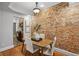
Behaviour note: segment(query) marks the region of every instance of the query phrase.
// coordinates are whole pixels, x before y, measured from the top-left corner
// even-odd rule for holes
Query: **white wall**
[[[13,47],[13,22],[14,16],[18,16],[18,14],[14,13],[10,11],[10,12],[5,9],[4,5],[5,3],[1,4],[0,5],[0,51],[2,51],[7,49]],[[1,5],[2,5],[2,6],[1,7]],[[7,6],[7,8],[8,8],[8,7]]]
[[[0,10],[0,33],[1,33],[1,28],[2,30],[1,25],[1,21],[2,17],[1,16],[2,12]],[[0,34],[0,38],[1,38],[1,34]]]
[[[2,16],[1,14],[2,17],[0,26],[1,25],[2,25],[1,28],[2,30],[1,31],[0,44],[0,48],[4,48],[10,46],[14,45],[13,44],[13,32],[12,34],[13,30],[13,20],[12,22],[13,18],[12,16],[14,16],[10,13],[5,11],[0,11],[2,12]]]

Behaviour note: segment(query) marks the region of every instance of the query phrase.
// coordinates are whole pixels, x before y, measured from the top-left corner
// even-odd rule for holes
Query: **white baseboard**
[[[0,49],[0,52],[10,49],[14,47],[14,45],[10,45],[12,46],[5,47]]]
[[[55,51],[56,51],[60,52],[66,56],[79,56],[79,55],[68,51],[58,48],[55,47]]]
[[[66,56],[79,56],[79,55],[68,51],[58,48],[55,47],[54,49],[56,49],[54,50],[60,52]],[[14,45],[10,46],[3,48],[0,49],[0,52],[10,49],[14,47]]]

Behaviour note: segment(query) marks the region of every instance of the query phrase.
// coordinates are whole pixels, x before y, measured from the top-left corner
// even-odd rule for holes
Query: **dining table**
[[[50,48],[52,48],[52,43],[54,42],[50,39],[43,39],[41,40],[37,42],[38,41],[33,41],[32,39],[32,42],[33,44],[40,47],[41,53],[39,54],[43,55],[43,48],[44,48],[49,45],[50,45]]]

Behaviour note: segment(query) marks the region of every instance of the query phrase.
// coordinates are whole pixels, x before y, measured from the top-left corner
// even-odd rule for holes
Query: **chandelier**
[[[39,14],[40,10],[38,7],[38,2],[36,2],[36,6],[33,10],[34,15],[35,15]]]

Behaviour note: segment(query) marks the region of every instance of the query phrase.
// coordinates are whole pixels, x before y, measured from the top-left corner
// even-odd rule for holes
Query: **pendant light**
[[[36,6],[33,10],[34,15],[35,15],[39,14],[40,10],[38,7],[38,2],[36,2]]]

